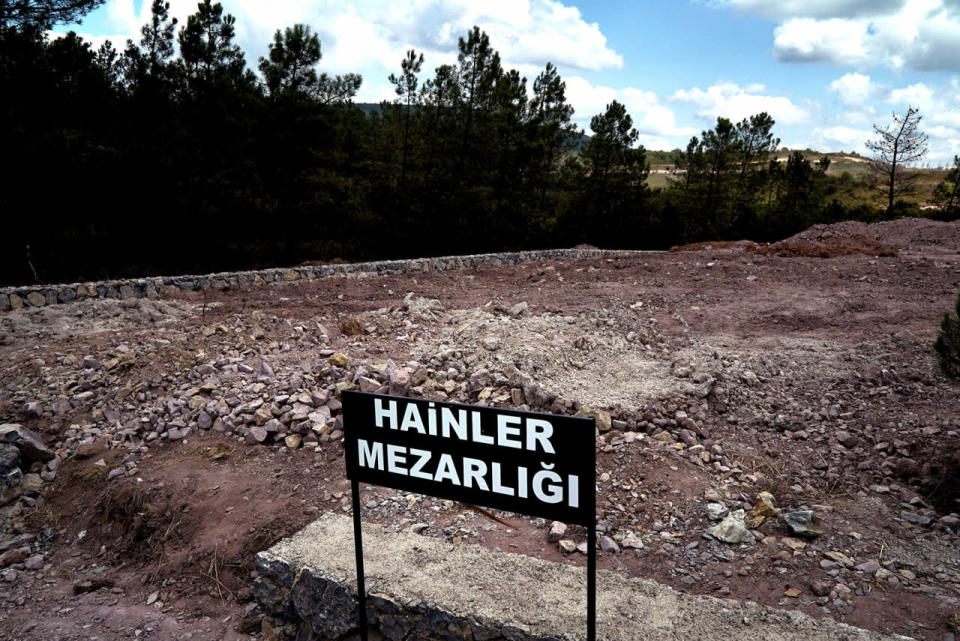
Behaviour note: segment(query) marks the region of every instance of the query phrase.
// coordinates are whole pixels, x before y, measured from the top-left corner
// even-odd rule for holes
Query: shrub
[[[945,375],[955,378],[960,378],[960,294],[957,299],[955,307],[957,316],[952,316],[949,312],[945,313],[941,323],[941,330],[934,344],[934,348],[941,368]]]

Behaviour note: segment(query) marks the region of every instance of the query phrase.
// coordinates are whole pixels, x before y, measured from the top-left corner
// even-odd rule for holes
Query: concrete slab
[[[508,553],[496,552],[474,545],[456,545],[410,533],[398,533],[367,523],[363,529],[371,639],[585,639],[585,571],[581,568]],[[828,620],[816,620],[799,612],[771,609],[752,604],[684,594],[649,580],[627,579],[613,572],[598,572],[598,640],[625,641],[732,639],[738,641],[866,641],[907,637],[889,637]],[[357,616],[352,518],[328,513],[305,529],[257,556],[258,579],[254,590],[258,600],[271,617],[270,629],[296,631],[298,639],[354,639]]]

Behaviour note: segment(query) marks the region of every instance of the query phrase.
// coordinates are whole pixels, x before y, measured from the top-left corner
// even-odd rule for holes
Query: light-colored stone
[[[611,416],[610,413],[604,410],[583,407],[577,412],[577,416],[586,417],[591,417],[595,419],[597,430],[602,433],[610,430],[612,426]]]
[[[249,428],[247,434],[247,441],[252,444],[262,443],[267,439],[268,433],[263,427],[254,425]]]
[[[744,510],[737,510],[731,513],[718,524],[706,530],[705,533],[718,540],[729,543],[753,543],[755,538],[746,527]]]
[[[620,552],[620,547],[610,536],[601,536],[599,539],[600,550],[605,554],[616,554]]]
[[[570,539],[561,539],[558,543],[560,550],[567,554],[571,554],[577,550],[577,546],[575,542]]]
[[[707,503],[706,509],[708,518],[713,521],[719,521],[726,517],[729,513],[729,510],[723,505],[719,503]]]
[[[43,567],[45,562],[45,558],[43,554],[38,554],[27,558],[24,562],[24,567],[29,570],[37,570]]]
[[[639,536],[627,535],[620,542],[621,546],[625,549],[641,549],[645,548],[645,544]]]
[[[46,306],[46,297],[42,293],[34,291],[29,293],[26,298],[28,303],[32,306],[37,307]]]
[[[553,542],[558,542],[566,536],[567,527],[564,523],[557,521],[551,522],[551,525],[548,534],[548,542],[555,543]]]
[[[854,561],[849,557],[843,553],[838,551],[828,551],[823,555],[827,558],[845,567],[849,568],[854,566]]]
[[[510,315],[514,317],[518,317],[524,314],[528,310],[528,306],[527,302],[523,301],[513,305],[510,309]]]

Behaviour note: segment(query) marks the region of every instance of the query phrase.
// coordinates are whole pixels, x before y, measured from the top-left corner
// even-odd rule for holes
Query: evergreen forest
[[[234,20],[220,3],[203,0],[183,25],[170,17],[168,2],[153,0],[151,21],[121,50],[108,43],[96,49],[72,32],[54,39],[46,33],[54,24],[69,24],[98,3],[80,0],[0,0],[0,141],[7,167],[0,175],[0,207],[5,225],[0,277],[2,285],[247,269],[322,261],[445,255],[587,244],[616,248],[662,248],[695,241],[733,239],[776,240],[817,223],[853,219],[870,221],[907,213],[839,198],[859,177],[828,175],[829,158],[813,161],[799,151],[779,160],[774,120],[763,112],[736,123],[724,118],[670,155],[671,172],[664,186],[649,186],[650,154],[640,144],[626,106],[614,101],[579,131],[558,70],[548,63],[532,81],[502,64],[487,35],[477,28],[461,35],[456,63],[431,68],[420,52],[409,51],[389,78],[396,98],[377,105],[354,104],[362,77],[323,73],[322,43],[310,26],[297,24],[276,32],[265,57],[250,61],[236,43]]]

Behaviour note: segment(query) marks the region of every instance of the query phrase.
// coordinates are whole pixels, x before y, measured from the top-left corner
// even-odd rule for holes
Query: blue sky
[[[930,135],[930,164],[947,164],[960,150],[960,0],[670,0],[577,2],[572,0],[352,0],[221,0],[226,11],[236,16],[238,39],[252,68],[264,53],[275,29],[303,21],[320,34],[324,53],[319,70],[335,73],[358,72],[364,79],[359,101],[376,101],[392,97],[386,77],[397,70],[406,48],[425,52],[425,78],[438,65],[455,60],[457,39],[476,23],[490,35],[506,66],[519,69],[531,82],[548,60],[560,67],[578,125],[588,129],[589,119],[614,98],[627,105],[644,145],[654,150],[680,147],[722,115],[736,120],[764,110],[776,119],[775,132],[785,146],[833,151],[864,151],[873,123],[886,124],[892,111],[918,105],[923,115],[922,128]],[[109,0],[79,26],[68,26],[97,43],[110,38],[119,49],[128,38],[138,39],[139,26],[148,19],[149,5],[142,0]],[[171,0],[172,12],[182,20],[196,8],[196,0]]]

